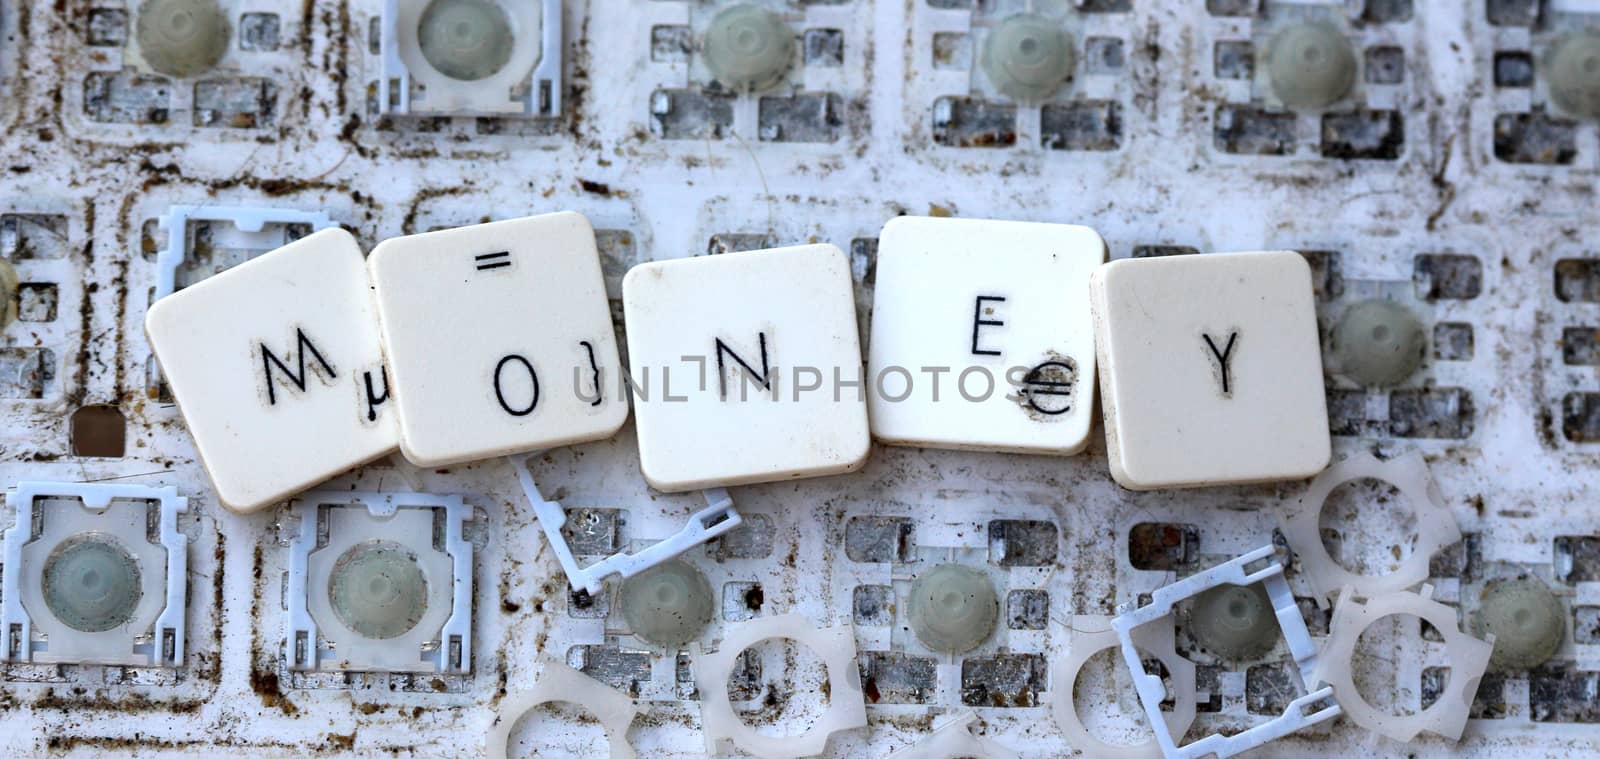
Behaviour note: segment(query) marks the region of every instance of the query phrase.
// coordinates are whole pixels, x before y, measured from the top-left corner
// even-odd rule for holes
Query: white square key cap
[[[628,401],[619,389],[622,370],[593,231],[585,216],[568,211],[394,238],[380,243],[368,257],[401,430],[401,451],[417,466],[438,466],[611,437],[627,419]]]
[[[1291,251],[1191,255],[1115,261],[1100,268],[1091,280],[1101,389],[1111,473],[1119,485],[1135,490],[1309,478],[1328,465],[1331,451],[1320,347],[1310,269],[1302,255]]]
[[[347,231],[330,227],[160,299],[145,317],[149,340],[223,505],[247,513],[284,499],[323,480],[390,453],[397,447],[398,431],[387,405],[389,390],[383,369],[376,317],[360,247]]]
[[[877,440],[895,444],[1064,455],[1080,452],[1086,445],[1093,417],[1095,352],[1089,300],[1089,276],[1105,259],[1105,243],[1095,231],[1084,226],[971,219],[900,217],[886,223],[879,240],[869,362],[871,427]]]
[[[623,281],[623,294],[641,466],[645,479],[658,490],[677,491],[851,472],[863,465],[870,447],[862,367],[849,262],[842,251],[833,245],[818,244],[643,263],[630,270]]]

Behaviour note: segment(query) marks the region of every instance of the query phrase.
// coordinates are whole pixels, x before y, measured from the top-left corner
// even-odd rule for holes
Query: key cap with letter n
[[[641,468],[649,484],[672,492],[851,472],[864,465],[870,446],[862,366],[849,264],[840,248],[816,244],[641,263],[624,278],[623,291]]]
[[[316,233],[157,300],[146,315],[146,331],[163,372],[223,504],[238,512],[254,511],[395,450],[399,433],[389,410],[390,386],[383,364],[376,317],[361,251],[355,239],[343,229],[331,228]]]

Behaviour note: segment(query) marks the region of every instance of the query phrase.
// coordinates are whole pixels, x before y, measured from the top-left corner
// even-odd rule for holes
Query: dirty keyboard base
[[[188,544],[181,666],[159,666],[175,638],[121,641],[132,664],[89,666],[32,661],[0,664],[0,731],[6,752],[474,754],[507,694],[531,689],[544,661],[560,661],[638,699],[630,740],[641,756],[700,757],[706,749],[690,657],[666,653],[630,632],[615,593],[571,593],[510,464],[500,460],[417,470],[396,455],[319,486],[317,500],[241,516],[223,511],[152,357],[142,324],[151,299],[333,222],[351,229],[365,251],[388,237],[543,212],[577,210],[594,223],[613,313],[620,323],[622,273],[641,261],[826,241],[850,255],[865,339],[877,234],[899,214],[1048,221],[1093,226],[1115,258],[1235,250],[1300,250],[1312,261],[1321,326],[1362,297],[1404,301],[1428,327],[1429,360],[1407,384],[1373,393],[1328,377],[1334,454],[1422,452],[1465,539],[1431,561],[1435,598],[1454,605],[1494,579],[1532,574],[1555,588],[1570,630],[1553,661],[1531,672],[1484,677],[1460,745],[1428,734],[1400,745],[1338,719],[1280,739],[1282,754],[1491,755],[1579,753],[1600,737],[1600,538],[1595,535],[1600,429],[1594,331],[1600,274],[1588,245],[1599,144],[1593,120],[1570,129],[1544,120],[1543,86],[1514,86],[1515,62],[1552,44],[1554,32],[1519,21],[1515,2],[1432,4],[1369,0],[1349,28],[1365,52],[1359,119],[1274,118],[1226,45],[1267,38],[1274,22],[1227,11],[1256,2],[1088,2],[1079,31],[1094,52],[1068,95],[1039,107],[989,108],[1005,99],[979,74],[974,12],[929,2],[783,6],[804,32],[790,98],[706,95],[706,66],[688,52],[712,12],[691,3],[630,0],[627,13],[567,2],[563,85],[531,112],[448,118],[388,98],[378,2],[308,3],[301,12],[251,0],[228,1],[239,37],[215,79],[166,84],[122,65],[135,4],[88,0],[1,9],[5,170],[0,179],[0,251],[19,273],[18,315],[0,348],[0,480],[174,487],[186,508],[151,489],[150,535],[171,519]],[[714,620],[695,645],[710,649],[739,622],[795,612],[820,626],[853,623],[868,727],[835,735],[829,756],[886,756],[969,710],[986,740],[1033,758],[1069,752],[1050,710],[1064,684],[1051,677],[1080,615],[1110,616],[1177,579],[1268,543],[1304,483],[1133,493],[1112,483],[1098,420],[1083,454],[1064,458],[875,446],[863,471],[812,481],[732,488],[743,525],[686,555],[710,580]],[[389,537],[456,570],[457,584],[429,598],[471,608],[467,619],[428,618],[446,633],[441,648],[381,657],[386,674],[351,671],[338,648],[309,652],[286,634],[305,606],[292,592],[327,569],[297,551],[323,532],[372,523],[376,507],[434,527]],[[580,558],[638,550],[679,530],[703,499],[645,487],[632,420],[611,440],[552,451],[530,461],[542,491],[569,509],[566,537]],[[1199,652],[1180,621],[1176,649],[1196,661],[1196,736],[1240,731],[1278,716],[1300,693],[1283,645],[1243,665]],[[803,648],[767,641],[733,663],[727,695],[759,734],[797,733],[826,711],[821,659]],[[921,570],[951,560],[985,572],[1000,593],[998,631],[963,655],[932,653],[909,632],[905,598]],[[1351,665],[1368,701],[1390,711],[1420,711],[1446,688],[1445,647],[1414,623],[1374,628]],[[1322,523],[1344,562],[1382,570],[1408,557],[1417,521],[1374,490],[1352,487],[1331,501]],[[1112,741],[1141,741],[1143,713],[1123,664],[1108,650],[1080,671],[1075,702],[1092,732]],[[602,725],[570,708],[541,708],[510,730],[513,747],[584,757],[605,739]],[[1331,624],[1292,565],[1289,580],[1319,643]],[[211,207],[294,210],[243,221]],[[439,494],[375,507],[360,494]]]

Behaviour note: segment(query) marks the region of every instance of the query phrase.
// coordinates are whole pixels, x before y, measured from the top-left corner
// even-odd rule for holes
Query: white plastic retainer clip
[[[464,535],[465,525],[475,514],[462,496],[411,492],[311,491],[291,498],[290,508],[300,521],[290,541],[285,603],[285,648],[290,670],[344,669],[400,672],[427,671],[451,674],[470,673],[472,660],[472,581],[473,547]],[[345,625],[332,610],[328,584],[333,565],[347,549],[377,538],[387,538],[414,551],[417,563],[429,567],[435,579],[428,587],[430,606],[412,629],[387,640],[367,639]],[[351,519],[349,532],[334,530],[321,519],[324,508],[360,508],[372,519]],[[434,550],[426,531],[435,510],[443,511],[444,550]],[[434,639],[439,643],[427,660],[417,658],[417,652],[427,650],[423,643]],[[360,650],[360,666],[350,667],[350,650]],[[318,537],[325,528],[332,534]]]
[[[1355,724],[1399,742],[1409,742],[1424,730],[1458,741],[1469,717],[1472,703],[1493,649],[1494,635],[1483,641],[1460,631],[1455,610],[1432,599],[1432,586],[1423,585],[1420,592],[1399,591],[1358,601],[1350,587],[1340,591],[1329,633],[1313,675],[1314,681],[1330,685],[1346,714]],[[1352,668],[1353,653],[1362,632],[1384,616],[1413,615],[1431,624],[1444,638],[1449,670],[1447,683],[1434,704],[1412,715],[1395,715],[1379,710],[1367,703],[1355,686]]]
[[[693,645],[693,672],[701,701],[702,723],[708,755],[717,755],[725,742],[760,759],[796,759],[823,753],[832,734],[865,726],[867,721],[853,628],[849,624],[818,630],[801,614],[758,618],[731,628],[715,652],[706,654]],[[830,689],[827,708],[803,734],[788,736],[761,735],[742,720],[734,710],[727,691],[727,681],[741,652],[769,639],[791,639],[811,649],[824,664]]]
[[[16,524],[2,534],[0,559],[0,661],[51,663],[91,663],[170,667],[181,667],[186,656],[187,570],[188,537],[178,530],[178,516],[189,511],[188,500],[172,486],[156,487],[124,483],[79,483],[22,481],[5,498],[15,512]],[[44,558],[69,539],[94,532],[120,537],[139,563],[142,594],[133,616],[120,627],[94,632],[76,630],[59,620],[42,597]],[[77,498],[80,504],[59,504],[43,519],[43,532],[34,537],[36,503],[53,497]],[[149,543],[146,534],[153,511],[159,543]],[[39,561],[24,560],[29,553],[38,555]],[[135,642],[140,635],[149,637],[147,643]],[[26,604],[24,598],[39,598]]]
[[[1326,607],[1326,599],[1348,586],[1359,596],[1369,597],[1410,588],[1427,579],[1432,556],[1461,539],[1461,533],[1420,453],[1414,450],[1388,461],[1379,460],[1369,452],[1361,451],[1335,463],[1315,478],[1290,515],[1280,523],[1282,532],[1300,562],[1300,572],[1311,585],[1319,603]],[[1407,499],[1417,518],[1418,534],[1412,553],[1393,573],[1374,576],[1360,575],[1343,568],[1331,557],[1323,543],[1319,526],[1320,514],[1329,495],[1341,485],[1361,479],[1374,479],[1393,485]]]
[[[452,78],[436,69],[422,53],[418,29],[429,3],[424,0],[383,0],[380,21],[380,79],[378,89],[378,112],[385,114],[520,114],[549,118],[562,114],[563,9],[561,0],[527,0],[504,3],[515,40],[511,56],[495,73],[474,82]],[[511,93],[523,85],[529,90],[525,100],[513,97]],[[412,82],[421,85],[421,98],[413,98]]]
[[[634,759],[638,755],[627,739],[627,732],[634,718],[643,712],[631,698],[560,662],[550,661],[545,664],[537,682],[531,690],[508,694],[501,702],[491,722],[486,738],[485,753],[489,759],[504,759],[508,756],[510,735],[517,722],[539,705],[554,702],[567,702],[578,706],[593,714],[605,732],[610,748],[610,759]]]
[[[600,593],[606,576],[617,575],[627,578],[675,557],[739,526],[743,522],[726,489],[719,488],[703,491],[707,506],[691,515],[680,531],[634,554],[618,553],[581,568],[560,529],[566,524],[566,512],[560,503],[544,499],[526,463],[526,454],[507,458],[517,475],[521,486],[533,507],[542,529],[572,587],[594,595]]]
[[[1302,729],[1333,718],[1341,713],[1340,705],[1333,700],[1338,690],[1331,687],[1313,689],[1319,656],[1272,545],[1267,545],[1154,591],[1151,603],[1115,617],[1111,622],[1118,635],[1125,660],[1163,755],[1168,759],[1196,759],[1210,755],[1225,759]],[[1307,694],[1292,701],[1281,715],[1234,735],[1213,734],[1179,747],[1173,733],[1161,716],[1160,705],[1167,692],[1159,676],[1146,673],[1134,635],[1140,626],[1171,617],[1178,603],[1222,584],[1245,586],[1261,583],[1268,596],[1280,629],[1300,673]]]
[[[154,301],[176,292],[177,271],[189,258],[189,246],[188,223],[192,221],[229,222],[241,232],[259,233],[269,224],[304,224],[313,232],[332,227],[334,223],[326,212],[240,206],[184,205],[173,205],[158,220],[159,227],[167,233],[167,245],[157,253]]]

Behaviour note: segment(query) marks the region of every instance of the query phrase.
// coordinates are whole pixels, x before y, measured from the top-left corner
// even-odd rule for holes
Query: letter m
[[[315,359],[315,364],[311,367],[314,371],[319,367],[327,380],[337,379],[336,371],[319,351],[302,329],[296,327],[296,346],[290,353],[287,361],[278,357],[263,343],[259,343],[262,360],[263,372],[268,394],[270,405],[276,405],[276,396],[273,372],[275,368],[283,374],[288,382],[303,393],[307,388],[307,367],[306,360],[308,355]],[[295,366],[291,369],[288,362],[293,362]]]

